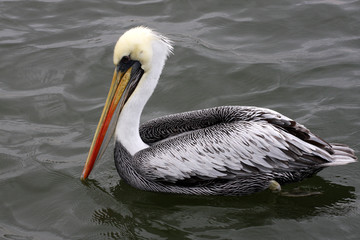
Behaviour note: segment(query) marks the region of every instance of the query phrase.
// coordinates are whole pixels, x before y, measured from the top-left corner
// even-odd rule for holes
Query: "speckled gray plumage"
[[[116,142],[115,151],[115,160],[118,172],[123,179],[131,185],[144,190],[190,194],[219,195],[244,195],[267,189],[270,180],[275,180],[281,183],[298,181],[315,173],[327,165],[339,160],[350,161],[356,159],[352,150],[344,145],[332,145],[312,134],[308,129],[292,120],[274,111],[262,108],[229,106],[212,108],[160,117],[143,124],[140,128],[140,135],[144,142],[149,144],[149,148],[144,149],[131,156],[120,142]]]

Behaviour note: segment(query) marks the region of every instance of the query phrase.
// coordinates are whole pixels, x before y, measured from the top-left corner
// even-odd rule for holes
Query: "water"
[[[327,239],[358,239],[360,219],[360,178],[359,163],[326,169],[317,176],[300,183],[284,186],[285,193],[300,191],[297,197],[265,192],[245,197],[217,197],[185,196],[145,192],[137,190],[120,181],[113,163],[112,144],[92,173],[91,178],[85,185],[79,179],[113,74],[112,51],[117,38],[126,30],[136,25],[148,25],[174,40],[175,52],[167,63],[159,85],[144,111],[143,121],[166,114],[221,105],[252,105],[271,108],[297,120],[328,141],[345,143],[353,147],[359,157],[360,117],[360,1],[267,1],[262,3],[254,1],[121,1],[0,1],[0,239]]]

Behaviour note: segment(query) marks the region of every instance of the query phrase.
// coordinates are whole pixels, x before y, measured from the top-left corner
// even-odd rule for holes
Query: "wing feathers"
[[[143,140],[148,142],[152,146],[135,154],[134,163],[139,172],[148,179],[172,182],[195,179],[230,179],[239,176],[289,171],[311,167],[318,168],[333,164],[343,164],[356,159],[352,150],[345,146],[336,144],[332,146],[312,133],[302,125],[274,111],[268,109],[248,107],[221,107],[172,115],[156,119],[143,125],[140,130]]]
[[[135,155],[138,168],[145,177],[173,182],[193,177],[212,178],[221,178],[225,179],[239,175],[245,175],[251,173],[265,173],[275,171],[283,171],[292,168],[305,167],[319,163],[316,161],[312,162],[311,157],[303,154],[311,149],[311,145],[305,142],[298,140],[287,132],[283,132],[275,127],[266,123],[258,122],[235,122],[228,124],[222,124],[203,129],[196,130],[184,135],[154,144],[148,149],[141,151]],[[322,164],[328,161],[325,159],[321,159]],[[314,157],[317,160],[322,158]]]

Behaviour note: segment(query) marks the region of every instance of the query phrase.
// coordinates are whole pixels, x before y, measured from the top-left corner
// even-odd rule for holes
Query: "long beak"
[[[111,139],[115,129],[119,115],[127,99],[134,89],[134,87],[130,87],[134,85],[129,83],[136,81],[135,87],[140,78],[142,74],[134,74],[134,70],[132,66],[123,72],[115,69],[112,82],[104,108],[95,133],[90,149],[84,168],[82,173],[81,180],[85,180],[90,173],[94,165],[95,161],[101,157],[105,150],[108,144]]]

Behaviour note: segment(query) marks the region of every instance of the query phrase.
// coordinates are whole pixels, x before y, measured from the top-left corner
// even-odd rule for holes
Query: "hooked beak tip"
[[[84,172],[83,172],[80,178],[81,181],[85,181],[87,178],[87,176],[85,176]]]

